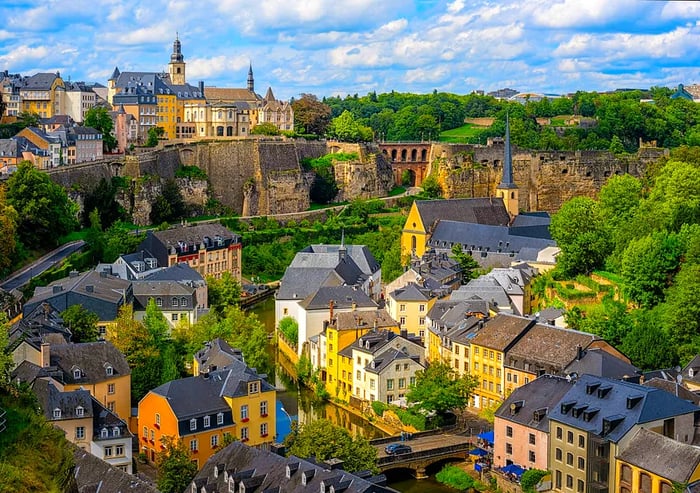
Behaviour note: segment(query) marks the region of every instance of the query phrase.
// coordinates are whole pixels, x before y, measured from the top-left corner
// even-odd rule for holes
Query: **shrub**
[[[175,173],[175,176],[179,178],[187,178],[201,180],[205,180],[208,178],[206,172],[200,168],[196,166],[180,166]]]
[[[484,491],[486,486],[470,476],[467,472],[453,465],[446,465],[436,476],[437,481],[459,490],[465,490],[471,488],[473,488],[479,491]]]
[[[526,470],[522,475],[520,483],[521,483],[521,487],[524,493],[535,493],[535,487],[541,480],[544,477],[549,473],[546,471],[535,469]]]
[[[388,407],[389,406],[380,401],[372,401],[371,406],[375,414],[379,415],[377,416],[382,416],[384,412]]]

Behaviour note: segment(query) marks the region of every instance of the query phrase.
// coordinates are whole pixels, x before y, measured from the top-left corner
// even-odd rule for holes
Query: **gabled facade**
[[[171,328],[173,328],[183,321],[191,325],[197,321],[198,312],[197,308],[198,304],[195,288],[175,281],[134,280],[132,285],[134,300],[134,320],[143,320],[149,302],[152,298],[156,305],[162,313]]]
[[[390,283],[385,285],[383,289],[384,293],[389,293],[404,287],[410,283],[418,283],[440,296],[445,296],[455,289],[460,287],[462,279],[462,273],[460,264],[446,254],[436,254],[429,250],[423,257],[412,259],[408,269],[400,276]]]
[[[15,368],[25,361],[40,367],[42,363],[41,345],[52,340],[54,344],[64,344],[70,342],[72,336],[71,332],[65,325],[57,310],[46,303],[38,306],[32,311],[13,324],[9,332],[9,349],[12,354]]]
[[[438,299],[431,291],[416,283],[410,283],[404,287],[388,293],[386,300],[386,309],[392,317],[399,322],[400,326],[412,333],[417,333],[421,338],[425,338],[426,322],[427,314]]]
[[[20,87],[21,109],[22,112],[36,113],[43,118],[49,118],[61,112],[62,102],[64,96],[65,84],[58,72],[56,73],[38,73],[23,79]]]

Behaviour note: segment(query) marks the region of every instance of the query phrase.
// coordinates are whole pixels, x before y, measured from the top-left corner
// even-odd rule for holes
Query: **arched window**
[[[640,472],[640,486],[639,493],[651,493],[652,491],[652,482],[651,477],[647,474],[642,472],[641,474]]]
[[[227,126],[226,131],[226,135],[229,136],[229,137],[234,135],[233,130],[233,126]]]
[[[421,152],[421,161],[426,161],[427,159],[427,150],[425,149],[424,148]]]
[[[396,149],[392,149],[391,153],[391,157],[392,161],[395,161],[397,157],[397,153]]]
[[[417,151],[416,149],[412,149],[411,152],[411,161],[415,162],[417,157]]]
[[[415,235],[412,235],[411,240],[411,247],[415,252],[417,240]]]
[[[403,161],[405,162],[407,158],[407,151],[406,149],[402,149],[401,152],[401,161]]]
[[[217,126],[216,129],[216,135],[219,136],[223,136],[224,134],[224,127],[222,126]]]
[[[511,192],[511,197],[509,198],[514,199],[515,197],[515,193],[513,192]]]

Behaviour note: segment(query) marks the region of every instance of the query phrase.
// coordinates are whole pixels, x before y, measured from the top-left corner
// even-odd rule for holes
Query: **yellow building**
[[[628,443],[624,451],[617,456],[616,477],[617,493],[673,493],[675,484],[690,486],[700,486],[700,449],[696,447],[682,443],[655,432],[641,428],[637,431]]]
[[[276,416],[276,389],[249,367],[237,360],[226,368],[213,371],[200,371],[199,376],[171,381],[152,390],[139,402],[138,411],[139,440],[141,452],[145,453],[150,462],[154,462],[158,453],[164,448],[163,439],[169,437],[184,442],[190,451],[191,458],[201,468],[208,459],[221,448],[227,435],[253,446],[269,444],[274,441]]]
[[[429,361],[446,361],[462,375],[470,373],[470,353],[471,339],[483,323],[483,319],[489,315],[489,309],[488,302],[481,300],[437,300],[429,312],[426,320],[427,328],[425,341],[426,351],[426,356]]]
[[[478,386],[474,391],[474,399],[473,406],[478,408],[491,407],[505,399],[505,387],[504,354],[535,324],[535,320],[512,316],[500,315],[486,323],[471,340],[470,348],[471,374],[475,376],[478,382]]]
[[[61,113],[61,107],[65,89],[65,84],[58,73],[38,73],[25,79],[20,89],[21,107],[21,111],[38,114],[41,118],[48,118]]]
[[[352,353],[345,354],[341,351],[350,346],[362,336],[372,330],[386,330],[399,334],[400,332],[397,322],[384,310],[358,311],[336,313],[334,319],[320,336],[321,342],[321,347],[325,347],[325,361],[321,362],[324,369],[326,388],[330,395],[347,402],[352,392],[352,376],[353,368]]]
[[[397,320],[402,329],[408,330],[408,332],[418,334],[421,338],[425,338],[426,322],[426,316],[437,300],[437,296],[434,296],[429,290],[415,283],[410,283],[403,287],[387,294],[386,303],[386,309],[394,320]]]

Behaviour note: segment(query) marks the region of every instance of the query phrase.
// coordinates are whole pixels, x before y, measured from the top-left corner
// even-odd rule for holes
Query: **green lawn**
[[[472,124],[466,124],[460,127],[442,132],[440,135],[440,141],[444,142],[459,143],[471,143],[478,142],[478,138],[485,127],[479,127]]]

